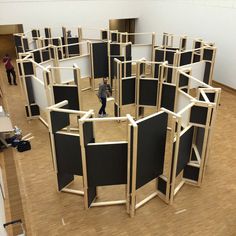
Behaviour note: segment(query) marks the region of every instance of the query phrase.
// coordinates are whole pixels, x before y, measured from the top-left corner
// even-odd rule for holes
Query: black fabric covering
[[[102,144],[94,145],[90,146],[90,145],[86,146],[86,153],[88,184],[89,187],[101,186],[112,185],[127,184],[127,150],[128,146],[127,143],[122,143],[120,144]]]
[[[191,161],[197,161],[197,157],[195,152],[194,149],[193,149],[191,157]]]
[[[47,46],[49,45],[49,39],[44,39],[44,45]]]
[[[79,45],[71,45],[73,46],[68,46],[68,51],[69,55],[76,54],[74,55],[78,55],[80,54]],[[79,42],[79,38],[77,37],[68,37],[68,44],[80,43]]]
[[[45,36],[45,38],[50,38],[51,37],[49,28],[44,28]]]
[[[210,77],[211,67],[212,66],[211,62],[206,62],[205,67],[204,75],[203,82],[207,84],[209,84]]]
[[[90,207],[92,203],[95,199],[97,194],[96,189],[96,187],[88,187],[87,191],[88,197],[88,207]]]
[[[43,61],[46,61],[50,59],[49,51],[48,50],[44,50],[43,49],[42,54]]]
[[[49,48],[50,53],[51,57],[51,59],[54,59],[55,57],[53,48]]]
[[[166,113],[162,113],[146,119],[138,123],[138,134],[137,157],[137,168],[136,189],[141,187],[150,181],[156,178],[163,173],[164,158],[166,138],[167,126],[168,115]]]
[[[70,124],[69,118],[69,114],[68,113],[52,111],[50,113],[52,128],[52,132],[54,133],[66,127]],[[67,105],[62,108],[66,109],[68,108],[68,107]]]
[[[131,44],[127,44],[129,45],[126,45],[126,55],[125,55],[127,59],[128,57],[128,60],[131,60],[132,54],[132,50],[131,52],[132,48]]]
[[[22,46],[21,36],[15,35],[14,34],[14,38],[15,46],[18,47]]]
[[[133,77],[129,79],[122,80],[122,105],[126,105],[135,103],[135,87],[136,79],[137,78]]]
[[[32,85],[32,78],[29,76],[25,78],[26,86],[27,90],[27,94],[28,98],[30,104],[35,103],[35,99]]]
[[[170,83],[172,82],[173,68],[169,67],[168,69],[167,67],[167,82]]]
[[[166,51],[166,56],[165,60],[168,61],[168,64],[173,65],[174,59],[174,57],[175,51]]]
[[[155,61],[158,62],[164,62],[164,50],[160,50],[156,49],[155,52]]]
[[[119,115],[120,114],[118,105],[115,103],[114,104],[114,113],[115,117],[118,117]]]
[[[195,143],[198,151],[200,155],[201,156],[203,148],[204,137],[205,133],[205,128],[200,127],[196,127],[197,130],[196,139]]]
[[[130,61],[129,63],[125,63],[126,69],[126,75],[124,76],[128,77],[131,77],[132,73],[132,64]],[[132,59],[127,59],[130,60]]]
[[[207,97],[208,97],[209,101],[211,102],[215,102],[215,93],[209,93],[205,92]]]
[[[201,46],[201,42],[197,41],[194,43],[194,49],[200,48]]]
[[[145,105],[156,106],[157,100],[158,82],[158,80],[149,80],[141,79],[140,82],[140,86],[139,95],[140,93],[139,100],[139,104],[141,105]]]
[[[202,124],[204,125],[206,124],[208,109],[207,107],[197,106],[196,105],[192,107],[191,110],[190,118],[190,122],[198,124]]]
[[[103,40],[107,40],[108,38],[108,32],[106,31],[102,31],[102,38]]]
[[[35,37],[40,37],[39,31],[37,30],[33,30],[31,31],[33,39]]]
[[[53,38],[52,43],[54,44],[52,45],[59,46],[60,44],[60,42],[58,38]]]
[[[160,64],[155,64],[154,69],[154,78],[158,78],[159,74]]]
[[[25,51],[29,50],[28,38],[23,38],[24,49]]]
[[[34,51],[33,53],[34,59],[35,62],[40,63],[41,63],[41,59],[40,52],[38,49],[38,51]]]
[[[93,126],[93,122],[85,122],[83,125],[84,140],[84,144],[85,146],[89,143],[93,143],[95,142],[94,137]]]
[[[117,62],[116,64],[114,60],[116,58],[120,60],[120,61],[124,61],[124,56],[110,56],[110,64],[111,68],[110,66],[111,70],[111,72],[110,70],[111,75],[112,80],[114,78],[115,66],[117,66]]]
[[[178,176],[180,172],[184,169],[190,160],[190,156],[192,147],[193,134],[194,128],[193,126],[187,130],[180,138],[179,148],[178,157],[177,163],[176,176]],[[176,152],[173,152],[173,161],[174,159],[174,153]],[[174,149],[175,147],[175,142],[174,144]]]
[[[213,49],[207,49],[205,48],[203,52],[203,60],[207,60],[212,61],[213,57]]]
[[[118,38],[118,34],[116,33],[111,33],[111,40],[112,42],[117,41],[119,40],[117,40]]]
[[[68,109],[76,110],[80,110],[80,106],[79,102],[78,91],[77,87],[65,86],[60,86],[56,85],[58,86],[53,86],[54,99],[55,103],[58,103],[65,100],[68,100]]]
[[[186,76],[182,74],[180,74],[179,79],[179,87],[181,87],[188,86],[189,80],[190,79]],[[187,74],[189,74],[188,72]]]
[[[59,192],[61,190],[74,180],[74,176],[71,174],[66,173],[62,173],[58,172],[57,175],[58,184],[58,188]]]
[[[194,54],[193,61],[193,63],[198,62],[200,61],[201,57],[200,55]]]
[[[93,43],[92,46],[93,59],[94,73],[94,78],[101,78],[108,77],[108,52],[107,48],[108,46],[107,42],[101,42],[97,43]]]
[[[82,176],[83,175],[82,170],[82,162],[81,153],[80,142],[80,138],[81,137],[77,136],[55,133],[54,136],[55,146],[56,156],[57,166],[58,172],[65,173]]]
[[[159,177],[158,180],[157,189],[165,195],[166,195],[166,189],[167,185],[166,181],[162,178]]]
[[[162,90],[161,103],[161,107],[163,107],[171,111],[174,111],[175,97],[176,90],[176,86],[171,85],[163,83]]]
[[[180,59],[180,66],[191,64],[192,55],[192,51],[188,51],[188,52],[181,53],[180,56],[181,54]]]
[[[120,53],[120,44],[110,44],[110,55],[118,55],[119,57]]]
[[[34,75],[34,71],[32,62],[23,62],[23,65],[25,76],[30,75]],[[19,71],[20,75],[22,75],[21,66],[19,66]]]
[[[199,173],[200,169],[198,167],[187,165],[184,170],[183,176],[184,178],[196,181],[198,181],[199,175]]]
[[[182,38],[181,47],[181,49],[185,49],[186,47],[187,39],[186,38]]]
[[[36,104],[31,104],[30,107],[31,114],[32,116],[36,116],[40,115],[40,113],[39,106]],[[28,106],[25,106],[26,112],[27,117],[29,117],[29,113]]]

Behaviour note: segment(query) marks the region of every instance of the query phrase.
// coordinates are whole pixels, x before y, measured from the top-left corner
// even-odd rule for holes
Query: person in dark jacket
[[[103,83],[99,85],[98,97],[100,100],[102,104],[102,105],[99,111],[99,117],[103,117],[107,116],[107,114],[105,110],[106,108],[107,97],[110,97],[112,92],[110,85],[108,83],[108,79],[104,78],[103,81]]]
[[[16,74],[14,68],[14,66],[12,65],[10,56],[7,53],[3,59],[3,63],[4,63],[7,75],[8,81],[9,84],[12,85],[12,81],[11,74],[13,78],[13,80],[14,85],[17,85],[16,80]]]

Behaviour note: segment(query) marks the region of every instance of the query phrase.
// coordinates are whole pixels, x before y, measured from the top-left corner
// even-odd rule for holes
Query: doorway
[[[113,19],[109,20],[109,30],[119,30],[117,31],[121,32],[135,33],[135,20],[138,18],[129,18],[125,19]],[[134,35],[129,35],[128,40],[129,41],[133,43],[135,43],[135,39]]]
[[[13,34],[18,33],[23,33],[23,25],[21,24],[15,24],[13,25],[0,25],[0,58],[3,58],[6,53],[10,55],[11,57],[11,58],[15,59],[16,57],[15,43],[14,42]]]

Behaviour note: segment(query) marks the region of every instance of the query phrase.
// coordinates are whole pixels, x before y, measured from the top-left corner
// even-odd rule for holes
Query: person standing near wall
[[[100,100],[102,104],[102,105],[99,111],[99,117],[106,117],[107,115],[106,111],[105,111],[107,99],[107,97],[110,97],[112,93],[112,91],[110,85],[108,84],[108,80],[109,79],[105,78],[103,79],[103,83],[99,85],[98,97]]]
[[[12,65],[10,56],[7,53],[3,59],[3,63],[4,63],[7,75],[8,81],[9,84],[12,85],[12,81],[11,76],[12,74],[13,80],[14,85],[17,85],[16,80],[16,74],[14,68],[14,66]]]

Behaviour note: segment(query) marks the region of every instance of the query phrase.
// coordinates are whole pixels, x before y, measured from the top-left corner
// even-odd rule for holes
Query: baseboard
[[[215,87],[219,87],[228,92],[235,93],[236,93],[236,89],[235,89],[231,87],[221,83],[213,80],[212,83],[213,86]]]

